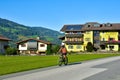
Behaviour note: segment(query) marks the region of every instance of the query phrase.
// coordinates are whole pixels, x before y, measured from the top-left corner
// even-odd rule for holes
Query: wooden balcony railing
[[[83,44],[83,41],[65,41],[66,44]]]
[[[100,44],[120,44],[120,40],[116,41],[100,41]]]
[[[73,37],[76,38],[82,38],[83,36],[83,34],[65,34],[66,37],[73,38]]]

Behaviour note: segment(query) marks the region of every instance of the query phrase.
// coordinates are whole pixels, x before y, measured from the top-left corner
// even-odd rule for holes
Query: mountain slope
[[[12,45],[16,42],[30,38],[35,38],[40,37],[40,39],[47,41],[49,41],[55,44],[59,44],[62,42],[57,38],[62,35],[60,32],[45,28],[41,27],[31,27],[23,25],[16,23],[15,22],[0,18],[0,34],[1,34],[13,40],[11,44]]]

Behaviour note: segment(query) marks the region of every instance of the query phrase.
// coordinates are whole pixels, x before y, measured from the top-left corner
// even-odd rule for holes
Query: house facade
[[[102,24],[95,22],[89,22],[84,24],[68,25],[64,25],[61,30],[61,31],[65,33],[64,39],[63,37],[61,38],[65,44],[66,47],[69,52],[74,51],[72,52],[77,52],[86,51],[86,47],[88,42],[91,42],[96,50],[107,51],[119,51],[120,47],[120,23],[110,23]]]
[[[41,54],[46,52],[47,48],[48,45],[52,45],[50,44],[52,43],[44,41],[36,39],[28,39],[17,43],[18,52],[21,54]]]
[[[4,54],[6,49],[10,46],[8,45],[10,40],[10,39],[7,38],[1,35],[0,36],[0,54]]]

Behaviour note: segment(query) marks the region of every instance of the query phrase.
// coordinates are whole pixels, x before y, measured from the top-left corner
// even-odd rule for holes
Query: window
[[[106,26],[109,27],[113,25],[111,23],[107,23]]]
[[[24,43],[20,45],[22,46],[20,47],[26,47],[26,44]]]
[[[76,47],[77,49],[81,49],[83,47],[81,45],[77,45]]]
[[[90,25],[87,26],[90,27]]]
[[[102,25],[101,23],[100,27],[104,26]]]
[[[78,38],[75,38],[75,41],[78,41]]]
[[[94,24],[94,27],[100,27],[100,25],[98,24]]]
[[[94,36],[99,36],[100,34],[99,33],[101,32],[97,31],[94,31]]]
[[[40,44],[40,47],[45,47],[45,44]]]
[[[103,38],[102,41],[105,41],[105,38]]]
[[[83,41],[83,38],[79,38],[78,41]]]
[[[109,48],[113,49],[115,47],[113,46],[109,46]]]
[[[70,38],[67,38],[67,41],[70,41]]]
[[[114,46],[109,46],[110,50],[112,51],[114,48]]]
[[[69,45],[68,48],[69,49],[73,49],[73,45]]]
[[[72,38],[69,38],[69,41],[72,41]]]
[[[100,45],[101,49],[104,50],[105,50],[105,46],[107,45]]]
[[[74,41],[74,38],[71,38],[71,41]]]
[[[113,41],[115,39],[113,38],[109,38],[109,41]]]

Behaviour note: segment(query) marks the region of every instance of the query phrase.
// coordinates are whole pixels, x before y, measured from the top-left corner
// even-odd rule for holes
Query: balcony
[[[82,38],[83,36],[83,34],[65,34],[66,37],[73,38]]]
[[[83,41],[65,41],[66,44],[83,44]]]
[[[101,41],[100,44],[120,44],[120,40],[117,41],[113,40],[115,41]]]

